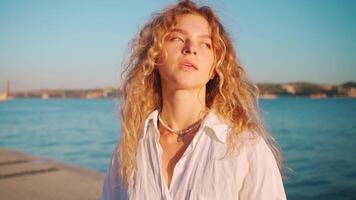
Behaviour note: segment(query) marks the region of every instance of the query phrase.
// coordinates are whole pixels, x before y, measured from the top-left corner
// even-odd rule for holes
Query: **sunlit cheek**
[[[181,51],[181,47],[177,45],[170,45],[168,46],[167,47],[167,53],[170,54],[176,54],[176,53]]]
[[[206,69],[208,76],[210,76],[210,74],[211,74],[213,70],[214,60],[214,54],[212,52],[208,52],[206,55],[205,60],[204,58]]]
[[[209,51],[202,51],[202,58],[204,58],[204,60],[208,63],[212,63],[214,59],[214,55],[213,52]]]

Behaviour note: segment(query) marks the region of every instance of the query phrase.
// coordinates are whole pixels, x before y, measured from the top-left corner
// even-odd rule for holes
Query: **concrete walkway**
[[[101,192],[104,178],[104,174],[91,170],[58,162],[43,158],[36,157],[31,155],[13,150],[0,148],[0,200],[16,200],[20,199],[33,200],[85,200],[98,199]]]

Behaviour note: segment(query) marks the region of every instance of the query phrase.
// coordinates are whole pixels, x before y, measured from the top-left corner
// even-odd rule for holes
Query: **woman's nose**
[[[195,48],[191,43],[192,42],[187,42],[186,45],[185,44],[182,50],[182,52],[185,56],[185,54],[192,54],[197,55],[197,52]]]

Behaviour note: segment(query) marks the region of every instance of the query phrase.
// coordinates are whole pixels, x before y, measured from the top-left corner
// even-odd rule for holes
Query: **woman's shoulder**
[[[262,135],[257,132],[247,128],[237,132],[228,120],[224,119],[224,117],[220,116],[216,111],[212,110],[210,112],[205,119],[203,124],[211,129],[214,136],[221,142],[226,145],[232,141],[230,140],[234,140],[236,145],[239,146],[239,145],[246,146],[251,146],[259,140],[261,136]]]
[[[249,129],[242,132],[239,137],[241,142],[240,146],[241,145],[246,149],[246,153],[249,155],[254,154],[259,154],[263,155],[265,154],[269,154],[271,150],[270,149],[269,145],[266,143],[268,143],[267,139],[257,132]]]
[[[250,197],[253,199],[286,199],[282,180],[280,170],[278,166],[277,161],[271,148],[273,148],[268,143],[270,142],[263,135],[254,133],[248,133],[246,136],[247,139],[244,143],[246,163],[247,164],[248,172],[245,177],[244,185],[240,195],[241,199],[246,199],[244,198]]]
[[[250,170],[255,171],[263,171],[262,169],[267,167],[274,171],[279,171],[278,168],[274,154],[271,148],[273,148],[272,146],[268,144],[270,142],[264,136],[253,131],[246,131],[242,137],[244,138],[242,141],[244,155],[248,164]]]
[[[226,147],[226,148],[234,146],[236,150],[236,153],[237,157],[240,156],[244,157],[248,162],[248,163],[253,165],[254,164],[261,161],[261,160],[274,158],[274,156],[271,150],[271,148],[268,144],[269,141],[261,134],[255,131],[256,130],[247,129],[245,130],[244,130],[239,133],[235,133],[232,131],[228,132]],[[230,134],[237,134],[236,138],[232,138]],[[234,140],[233,142],[229,140]]]

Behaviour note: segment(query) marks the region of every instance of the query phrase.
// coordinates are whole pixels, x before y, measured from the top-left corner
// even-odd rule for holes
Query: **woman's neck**
[[[175,130],[181,130],[187,127],[200,119],[204,116],[206,110],[205,97],[205,88],[202,88],[194,90],[173,90],[169,91],[165,90],[162,91],[163,104],[160,116],[169,127]]]

